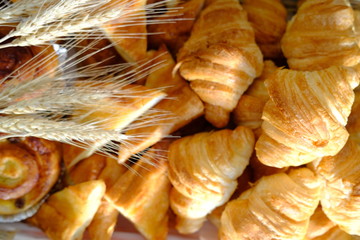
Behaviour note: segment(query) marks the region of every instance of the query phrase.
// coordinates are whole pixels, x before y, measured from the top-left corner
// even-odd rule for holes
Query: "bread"
[[[281,173],[261,178],[253,187],[245,192],[238,198],[228,203],[221,217],[221,223],[219,231],[219,239],[223,240],[228,239],[236,239],[240,240],[244,239],[259,240],[284,239],[288,240],[292,239],[296,240],[304,238],[308,227],[310,217],[314,212],[319,203],[322,187],[321,182],[310,169],[303,168],[292,170],[289,174]]]
[[[256,152],[257,156],[262,163],[266,165],[280,168],[290,166],[299,166],[325,156],[332,156],[337,154],[345,144],[349,136],[345,127],[354,99],[354,94],[353,89],[358,85],[359,81],[355,70],[347,67],[336,67],[335,66],[323,70],[307,72],[283,69],[277,71],[269,78],[264,82],[267,88],[271,99],[265,105],[262,118],[264,121],[262,125],[263,132],[256,144]]]
[[[358,38],[355,31],[354,12],[348,0],[307,0],[301,4],[296,14],[289,22],[281,44],[283,52],[291,69],[302,70],[317,70],[326,68],[332,66],[353,66],[360,62],[360,49],[358,43]]]
[[[81,240],[84,232],[86,228],[90,223],[101,203],[101,200],[105,192],[105,184],[100,180],[92,180],[94,181],[89,181],[68,187],[50,196],[48,200],[42,205],[37,213],[27,221],[41,229],[42,229],[50,239],[63,240]]]
[[[255,33],[255,38],[256,42],[259,46],[263,54],[265,59],[276,59],[282,57],[282,52],[281,48],[280,41],[284,33],[286,28],[287,18],[287,11],[281,0],[260,0],[256,1],[250,0],[245,0],[243,3],[243,7],[248,14],[248,18],[254,29]]]
[[[60,166],[61,156],[59,146],[57,143],[42,139],[31,137],[25,138],[13,138],[8,141],[1,142],[0,147],[1,176],[0,187],[0,207],[1,221],[18,221],[26,218],[35,213],[31,209],[37,205],[50,191],[57,181],[60,174]],[[26,211],[30,211],[29,215]]]
[[[245,127],[240,126],[233,130],[227,129],[211,132],[203,132],[199,133],[179,139],[172,143],[169,150],[169,177],[173,187],[171,191],[170,198],[171,208],[177,216],[176,227],[179,232],[186,234],[195,232],[200,229],[208,214],[217,207],[222,205],[227,202],[237,187],[237,178],[241,175],[245,168],[249,163],[249,159],[253,150],[254,136],[251,130]]]
[[[180,73],[186,80],[190,81],[190,86],[208,106],[213,105],[220,107],[226,112],[226,117],[234,109],[241,96],[256,77],[260,75],[263,67],[263,58],[260,49],[256,44],[253,29],[247,19],[246,13],[237,0],[225,0],[223,1],[215,1],[204,9],[200,14],[193,27],[190,38],[179,51],[177,57],[178,62],[177,67]],[[223,127],[227,121],[219,118],[216,122],[210,122],[216,127]],[[215,119],[215,117],[209,117],[205,114],[207,120]]]
[[[316,173],[325,181],[324,193],[321,199],[321,204],[324,212],[328,218],[340,227],[340,229],[351,235],[356,235],[360,236],[360,199],[359,195],[360,187],[360,163],[360,146],[355,142],[349,140],[342,150],[337,155],[322,158],[315,166]]]

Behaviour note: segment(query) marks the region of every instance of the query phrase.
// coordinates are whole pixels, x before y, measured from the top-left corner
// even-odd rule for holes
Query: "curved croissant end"
[[[349,234],[356,235],[360,235],[360,153],[360,146],[355,142],[350,140],[336,156],[328,157],[324,157],[315,168],[317,174],[325,180],[325,186],[323,195],[321,199],[322,208],[324,212],[330,220],[337,224],[340,228]]]
[[[288,166],[298,166],[312,161],[325,156],[332,156],[337,154],[345,144],[349,135],[345,127],[354,99],[354,94],[353,89],[359,84],[359,80],[355,71],[349,67],[333,67],[318,71],[308,72],[289,70],[279,70],[265,81],[271,99],[265,105],[262,117],[264,121],[262,125],[263,132],[256,144],[256,152],[259,159],[263,164],[280,168]]]
[[[170,205],[177,216],[177,230],[182,233],[191,233],[199,230],[206,217],[212,210],[228,201],[237,186],[237,179],[242,173],[249,162],[249,159],[253,150],[254,136],[251,130],[245,127],[238,126],[235,130],[226,129],[214,132],[204,132],[179,139],[171,144],[169,150],[169,177],[173,187],[170,196]]]
[[[205,103],[221,107],[229,114],[235,107],[240,97],[252,82],[254,78],[260,75],[263,67],[263,59],[261,51],[255,42],[254,31],[247,19],[246,12],[236,0],[226,0],[222,1],[215,1],[204,9],[195,23],[189,39],[179,51],[177,60],[182,63],[178,66],[181,75],[190,82],[191,87]]]
[[[306,233],[310,217],[318,205],[322,186],[321,181],[315,176],[313,172],[306,168],[293,170],[288,174],[280,173],[264,177],[259,180],[256,185],[242,194],[239,198],[232,201],[227,204],[221,218],[221,223],[219,231],[219,236],[221,240],[231,240],[235,239],[240,240],[266,239],[293,240],[303,239]]]
[[[317,70],[326,68],[334,65],[339,66],[353,66],[360,62],[360,48],[358,45],[358,39],[355,28],[354,12],[348,0],[309,0],[302,3],[297,13],[288,24],[287,28],[281,43],[282,49],[285,56],[291,69],[304,70]]]

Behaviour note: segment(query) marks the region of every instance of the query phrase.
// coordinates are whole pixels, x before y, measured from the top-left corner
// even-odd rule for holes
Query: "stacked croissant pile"
[[[145,239],[154,240],[168,239],[170,230],[185,236],[197,233],[206,222],[211,222],[219,232],[211,239],[232,240],[244,239],[255,240],[289,239],[304,240],[360,239],[360,109],[360,15],[350,0],[306,0],[296,2],[296,13],[290,17],[284,1],[275,0],[170,0],[77,0],[1,1],[0,16],[0,133],[0,222],[24,222],[40,229],[52,240],[96,239],[112,239],[116,224],[121,232],[120,215],[128,219]]]

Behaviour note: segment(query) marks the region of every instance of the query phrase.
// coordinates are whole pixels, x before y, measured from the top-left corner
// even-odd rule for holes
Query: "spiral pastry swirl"
[[[0,143],[0,222],[2,217],[7,219],[13,215],[23,214],[27,216],[26,212],[40,202],[48,193],[58,179],[60,172],[60,153],[58,144],[47,140],[31,137],[21,139],[17,138],[6,141]]]

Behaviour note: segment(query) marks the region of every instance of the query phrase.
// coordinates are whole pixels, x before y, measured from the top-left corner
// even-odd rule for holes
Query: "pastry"
[[[237,179],[243,172],[245,168],[249,163],[249,159],[253,150],[254,136],[251,130],[245,127],[240,126],[233,130],[227,129],[210,132],[204,132],[182,138],[177,140],[172,143],[169,149],[169,177],[173,186],[170,196],[170,204],[172,209],[177,216],[176,221],[176,229],[181,233],[186,234],[195,232],[200,229],[207,216],[211,211],[227,202],[237,187]]]
[[[260,75],[263,67],[263,57],[259,48],[256,44],[253,29],[247,19],[246,13],[237,0],[220,0],[214,2],[206,7],[200,14],[194,25],[189,39],[179,51],[177,57],[177,68],[182,76],[190,82],[190,86],[206,104],[205,109],[205,117],[216,127],[224,127],[230,113],[235,108],[238,101],[242,95],[256,77]],[[206,107],[211,107],[211,104],[221,108],[223,113],[220,116],[225,116],[225,119],[220,119],[219,116],[211,116],[214,112],[216,114],[220,111],[206,111]]]

